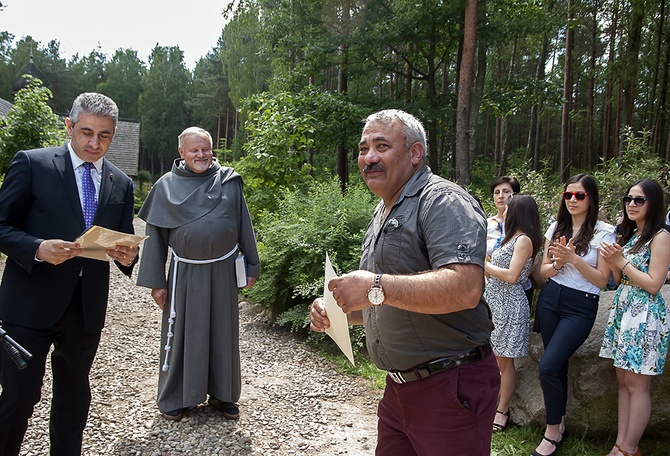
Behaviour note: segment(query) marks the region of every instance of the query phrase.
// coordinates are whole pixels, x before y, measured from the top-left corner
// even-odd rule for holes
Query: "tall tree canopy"
[[[366,113],[385,107],[403,108],[421,118],[428,130],[431,168],[443,175],[466,183],[475,164],[490,164],[489,176],[526,163],[535,170],[545,167],[551,172],[592,169],[601,162],[627,153],[628,131],[644,132],[650,152],[670,161],[670,18],[666,0],[481,0],[442,1],[370,0],[365,2],[312,0],[238,0],[227,9],[228,21],[214,49],[190,73],[169,48],[155,48],[148,66],[138,60],[134,50],[120,50],[108,60],[96,48],[87,55],[64,61],[56,38],[43,46],[29,37],[18,39],[5,32],[0,34],[0,96],[11,101],[13,84],[32,56],[54,98],[48,101],[55,112],[65,115],[75,95],[84,90],[102,90],[118,100],[124,118],[138,118],[143,123],[142,154],[151,156],[158,168],[175,152],[165,135],[192,123],[203,124],[236,159],[246,153],[244,143],[253,140],[241,109],[248,98],[261,93],[265,98],[286,94],[336,94]],[[343,141],[333,143],[323,156],[329,157],[331,166],[345,183],[356,151]],[[342,125],[339,138],[357,138],[359,126]],[[472,38],[473,15],[466,18],[466,4],[477,8],[476,38]],[[306,161],[321,151],[308,151]],[[461,115],[469,110],[469,120]]]
[[[105,65],[104,72],[106,77],[105,81],[97,84],[96,90],[112,98],[116,103],[119,109],[119,117],[127,119],[139,119],[138,102],[142,89],[142,79],[146,73],[146,68],[143,62],[137,57],[137,51],[129,49],[118,49],[109,62]]]
[[[146,74],[142,79],[142,92],[139,98],[139,110],[142,120],[141,139],[150,157],[154,158],[159,164],[160,174],[164,173],[169,167],[172,160],[178,156],[177,145],[177,137],[187,125],[188,115],[186,103],[190,97],[191,81],[191,76],[184,64],[182,51],[177,47],[169,47],[155,46],[149,59],[150,65]]]

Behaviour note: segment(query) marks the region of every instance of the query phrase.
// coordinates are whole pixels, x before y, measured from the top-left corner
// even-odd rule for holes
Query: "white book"
[[[238,287],[242,288],[247,286],[247,276],[246,259],[244,254],[239,254],[235,261],[236,278]]]

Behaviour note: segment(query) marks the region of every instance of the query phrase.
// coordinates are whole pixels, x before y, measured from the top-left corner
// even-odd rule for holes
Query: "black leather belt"
[[[455,368],[477,360],[480,360],[493,351],[489,342],[487,344],[477,347],[466,354],[442,358],[430,362],[426,364],[417,366],[411,370],[405,371],[388,371],[389,376],[395,383],[405,383],[420,379],[426,378],[435,373]]]

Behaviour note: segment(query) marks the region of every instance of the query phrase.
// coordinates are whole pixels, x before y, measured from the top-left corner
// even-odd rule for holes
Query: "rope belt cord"
[[[168,371],[169,367],[168,359],[171,348],[171,340],[173,336],[172,328],[176,318],[175,300],[177,277],[177,273],[179,262],[190,264],[209,264],[225,260],[238,251],[238,245],[236,245],[231,251],[220,257],[212,259],[198,260],[194,260],[181,257],[174,252],[173,249],[172,255],[174,262],[171,291],[170,314],[168,320],[168,326],[166,344],[164,348],[165,354],[165,359],[161,370],[164,372]]]

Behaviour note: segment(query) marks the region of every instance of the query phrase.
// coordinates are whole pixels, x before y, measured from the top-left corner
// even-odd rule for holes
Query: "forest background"
[[[110,57],[95,49],[85,56],[61,57],[58,36],[46,44],[0,31],[0,97],[16,103],[12,113],[0,125],[0,170],[3,174],[16,150],[62,143],[63,129],[57,115],[66,116],[75,96],[84,91],[100,91],[118,103],[121,119],[141,121],[140,167],[136,202],[140,206],[152,181],[168,170],[177,154],[176,137],[185,127],[198,124],[213,134],[218,159],[235,167],[245,179],[245,191],[259,236],[263,275],[249,297],[265,304],[279,321],[301,331],[306,328],[307,304],[323,290],[323,261],[327,250],[341,273],[357,268],[362,235],[377,199],[363,186],[355,163],[363,117],[382,108],[402,108],[423,120],[429,138],[429,166],[438,174],[464,185],[481,200],[488,214],[494,213],[488,186],[495,176],[512,173],[538,202],[546,225],[556,211],[563,181],[576,172],[594,173],[601,186],[601,205],[607,218],[613,222],[626,186],[641,177],[657,179],[667,190],[670,155],[670,38],[670,15],[666,11],[666,0],[365,0],[238,0],[222,8],[228,20],[217,43],[197,63],[193,71],[187,69],[180,47],[155,46],[147,62],[141,61],[133,49],[119,49]],[[32,59],[41,82],[33,81],[15,97],[11,88]],[[354,333],[357,346],[362,346],[362,333]]]

